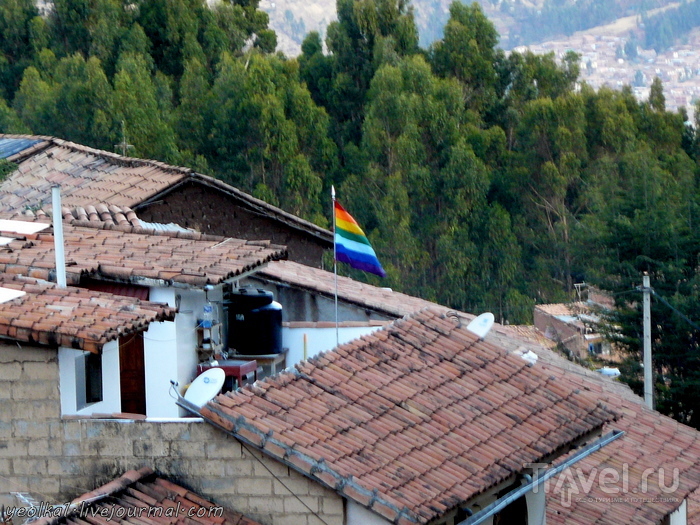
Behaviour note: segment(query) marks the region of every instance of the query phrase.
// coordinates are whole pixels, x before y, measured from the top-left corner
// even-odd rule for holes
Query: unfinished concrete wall
[[[77,419],[62,419],[60,413],[57,351],[2,342],[0,349],[0,475],[3,480],[3,492],[30,492],[36,499],[57,503],[69,500],[113,479],[129,469],[150,466],[161,475],[195,491],[212,501],[248,515],[264,524],[275,525],[343,525],[343,499],[334,492],[324,488],[283,465],[249,449],[223,432],[200,420],[163,422]]]

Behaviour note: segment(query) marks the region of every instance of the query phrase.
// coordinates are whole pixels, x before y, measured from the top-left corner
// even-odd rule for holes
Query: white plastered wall
[[[335,327],[329,328],[307,328],[283,327],[282,333],[283,347],[288,348],[289,350],[286,357],[286,366],[289,367],[303,360],[304,358],[304,335],[306,335],[307,344],[306,359],[310,358],[322,352],[328,351],[336,346],[336,331]],[[338,339],[340,344],[345,343],[378,330],[381,326],[371,326],[338,327]]]
[[[687,500],[683,500],[683,501],[680,505],[674,512],[670,514],[668,521],[669,525],[687,525]]]
[[[389,525],[392,523],[377,514],[354,502],[346,499],[346,525]]]
[[[170,386],[170,380],[179,381],[178,373],[177,330],[180,314],[176,314],[175,321],[152,323],[144,334],[144,355],[147,417],[179,417],[181,410],[169,394]],[[151,287],[149,297],[150,301],[155,302],[166,303],[171,306],[175,306],[175,294],[173,288],[161,288]]]
[[[531,490],[526,495],[526,500],[528,516],[528,524],[533,525],[546,525],[546,494],[543,486],[537,486],[538,491]]]
[[[103,401],[90,404],[78,411],[77,406],[76,360],[83,357],[86,352],[66,347],[60,347],[58,353],[61,406],[62,415],[90,415],[96,413],[112,413],[121,411],[121,405],[119,371],[119,346],[117,340],[106,343],[102,350],[102,375]]]
[[[148,418],[175,418],[190,415],[185,410],[177,406],[174,399],[169,395],[171,379],[177,381],[181,387],[190,383],[195,378],[198,359],[196,348],[197,344],[196,326],[206,301],[204,290],[163,287],[151,287],[149,297],[149,301],[166,303],[172,306],[180,305],[174,322],[152,323],[144,336],[144,349],[145,357],[147,414]],[[215,309],[215,317],[220,318],[222,291],[220,286],[207,294]]]

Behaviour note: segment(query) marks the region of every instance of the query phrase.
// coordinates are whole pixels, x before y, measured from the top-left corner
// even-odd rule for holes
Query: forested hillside
[[[499,46],[507,50],[523,45],[531,45],[552,40],[560,40],[577,32],[586,32],[630,16],[640,25],[644,28],[644,22],[654,20],[647,33],[648,38],[655,42],[659,37],[676,42],[683,39],[690,27],[696,27],[695,7],[697,1],[677,0],[477,0],[484,12],[500,32]],[[261,7],[270,15],[271,25],[278,34],[281,47],[287,54],[298,55],[306,32],[316,30],[325,36],[328,23],[335,19],[335,0],[262,0]],[[413,0],[412,6],[419,33],[419,42],[425,47],[442,38],[444,27],[448,19],[450,0]]]
[[[573,53],[560,65],[550,56],[504,53],[495,47],[499,36],[478,5],[452,4],[443,39],[422,50],[410,7],[405,0],[338,0],[338,21],[328,26],[325,54],[319,34],[309,33],[298,60],[272,53],[276,40],[255,0],[224,3],[210,10],[199,0],[58,0],[49,19],[39,17],[31,0],[3,0],[0,7],[0,132],[52,135],[111,151],[126,132],[131,154],[194,167],[319,224],[328,226],[330,184],[338,187],[338,198],[365,228],[389,276],[375,282],[469,312],[493,311],[500,322],[529,322],[534,303],[570,300],[574,282],[586,281],[607,287],[630,307],[623,342],[636,352],[636,294],[630,293],[644,271],[651,273],[653,286],[677,309],[695,320],[698,312],[700,232],[697,182],[699,143],[694,127],[686,125],[684,115],[666,112],[662,85],[656,80],[649,100],[639,104],[628,90],[574,90],[579,65]],[[696,425],[700,378],[697,332],[662,304],[654,313],[657,362],[661,409]]]
[[[675,3],[669,0],[641,0],[637,1],[623,0],[545,0],[539,5],[527,5],[517,0],[500,0],[500,10],[512,18],[507,43],[508,48],[540,42],[563,36],[568,36],[578,31],[583,31],[613,22],[618,19],[630,16],[643,16],[648,11]]]

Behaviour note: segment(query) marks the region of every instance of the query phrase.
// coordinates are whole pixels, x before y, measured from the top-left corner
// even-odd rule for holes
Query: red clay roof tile
[[[0,333],[22,341],[35,342],[48,345],[61,345],[96,352],[106,343],[128,333],[145,329],[151,322],[174,319],[175,309],[162,304],[71,287],[60,289],[51,283],[41,283],[33,279],[0,274],[0,286],[25,291],[25,295],[4,303],[0,303]]]
[[[483,342],[436,311],[425,311],[389,325],[386,329],[299,365],[295,372],[287,372],[237,392],[219,397],[204,408],[201,415],[215,421],[228,420],[234,434],[257,445],[268,430],[267,440],[288,451],[286,462],[359,503],[369,506],[393,522],[406,518],[422,524],[465,502],[522,469],[525,462],[535,462],[616,417],[587,393],[577,391],[560,373],[528,366],[523,360]],[[537,398],[536,409],[519,405],[518,400],[529,391],[548,394]],[[323,475],[317,475],[313,458],[323,458]],[[234,428],[233,423],[245,419],[244,428]],[[307,459],[295,456],[303,450]]]
[[[0,138],[27,138],[42,139],[39,143],[8,159],[18,164],[18,169],[7,177],[0,186],[0,206],[4,211],[43,207],[50,209],[51,194],[50,187],[56,184],[61,184],[63,206],[76,209],[70,213],[75,217],[83,217],[79,209],[83,208],[88,219],[118,223],[122,220],[132,224],[135,219],[129,216],[129,209],[167,192],[187,181],[214,189],[226,195],[243,206],[318,238],[328,245],[332,244],[332,233],[327,230],[253,197],[221,181],[194,172],[188,168],[172,166],[157,161],[124,157],[110,152],[98,150],[51,137],[24,137],[0,134]]]
[[[150,468],[143,468],[137,471],[128,471],[119,478],[73,500],[64,513],[34,520],[35,525],[109,525],[115,522],[132,523],[143,525],[164,525],[175,523],[186,525],[261,525],[241,514],[216,505],[180,486],[156,476]]]
[[[134,282],[144,278],[160,279],[199,286],[212,283],[217,284],[276,259],[287,256],[284,247],[261,242],[249,243],[244,241],[228,242],[226,238],[195,233],[192,239],[179,239],[175,232],[155,232],[131,227],[103,225],[98,229],[64,224],[64,230],[67,279],[72,283],[78,283],[82,274],[120,281]],[[37,269],[53,269],[55,265],[53,235],[43,234],[19,247],[0,247],[0,263],[5,262],[4,272],[27,275]]]

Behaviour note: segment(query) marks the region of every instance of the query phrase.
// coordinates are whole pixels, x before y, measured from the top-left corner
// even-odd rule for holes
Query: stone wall
[[[2,342],[0,349],[0,475],[4,492],[30,492],[35,498],[54,503],[65,502],[115,478],[128,469],[150,466],[161,475],[193,490],[212,501],[243,513],[265,524],[274,525],[343,525],[343,499],[332,491],[324,488],[285,466],[262,455],[201,420],[164,422],[80,419],[63,419],[60,415],[57,351]],[[315,517],[314,512],[323,518],[323,522]]]

